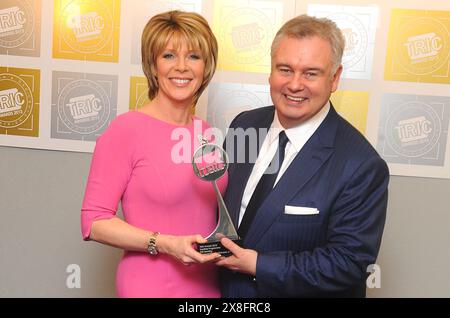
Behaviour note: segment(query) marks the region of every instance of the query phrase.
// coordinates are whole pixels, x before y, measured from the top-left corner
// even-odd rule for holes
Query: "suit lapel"
[[[320,168],[329,158],[333,152],[334,139],[337,128],[338,116],[331,106],[329,113],[323,122],[295,158],[270,194],[261,206],[255,217],[244,241],[247,247],[254,247],[271,225],[280,215],[280,209],[284,209],[285,204],[300,191],[317,172]]]
[[[255,162],[246,160],[244,163],[234,163],[230,164],[229,173],[229,177],[234,181],[229,185],[225,199],[225,200],[230,216],[237,230],[239,215],[243,194]],[[257,151],[258,155],[261,146],[267,134],[269,128],[273,120],[274,112],[273,108],[264,118],[257,120],[253,123],[246,122],[244,127],[237,126],[232,128],[254,129],[256,128],[257,141],[258,149]],[[248,151],[248,146],[244,149],[240,149],[235,151]],[[234,187],[231,190],[230,187]]]

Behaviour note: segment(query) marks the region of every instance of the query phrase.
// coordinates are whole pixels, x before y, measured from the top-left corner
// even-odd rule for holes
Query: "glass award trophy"
[[[223,176],[227,170],[228,166],[228,157],[224,149],[217,145],[210,143],[205,139],[199,135],[199,137],[201,144],[194,153],[192,160],[193,169],[196,175],[203,180],[212,182],[218,203],[218,222],[216,227],[212,233],[206,237],[207,243],[202,243],[198,244],[198,249],[200,253],[204,254],[216,252],[223,256],[227,256],[231,255],[231,252],[224,248],[220,242],[220,238],[227,237],[239,245],[240,239],[230,217],[229,213],[226,207],[222,196],[217,185],[216,180]]]

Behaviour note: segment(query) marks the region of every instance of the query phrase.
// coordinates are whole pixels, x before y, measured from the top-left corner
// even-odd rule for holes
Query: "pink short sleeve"
[[[133,139],[133,131],[131,123],[121,120],[120,115],[97,140],[92,160],[81,211],[81,226],[82,236],[84,240],[88,240],[90,235],[92,223],[96,220],[109,219],[116,215],[118,204],[127,186],[131,173],[133,165]]]

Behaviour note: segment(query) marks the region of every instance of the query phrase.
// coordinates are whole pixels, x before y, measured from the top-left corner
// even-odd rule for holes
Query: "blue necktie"
[[[289,140],[284,131],[279,133],[279,142],[277,151],[268,167],[259,181],[247,206],[242,220],[238,230],[239,236],[243,239],[246,235],[257,212],[257,211],[262,203],[269,194],[273,187],[276,180],[284,158],[286,144]]]

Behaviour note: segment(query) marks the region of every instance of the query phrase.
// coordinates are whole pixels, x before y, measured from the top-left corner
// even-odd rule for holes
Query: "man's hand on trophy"
[[[256,272],[257,252],[254,250],[249,249],[245,249],[236,244],[231,240],[225,237],[221,239],[220,243],[234,255],[226,257],[222,257],[215,263],[219,266],[222,266],[234,271],[240,272],[248,274],[255,276]]]

